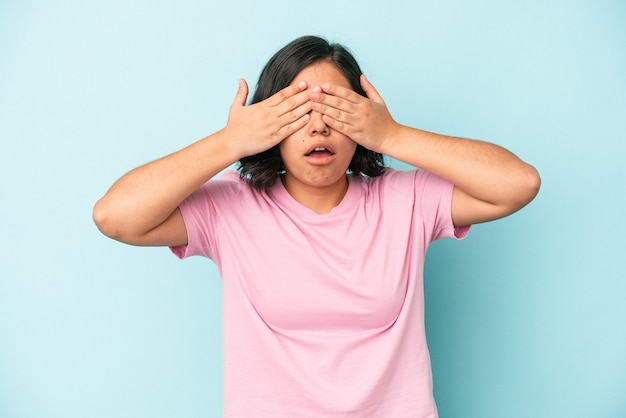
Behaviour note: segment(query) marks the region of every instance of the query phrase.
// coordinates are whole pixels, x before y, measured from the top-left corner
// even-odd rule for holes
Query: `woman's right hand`
[[[235,147],[237,154],[241,157],[253,155],[268,150],[293,133],[305,126],[310,117],[311,105],[306,83],[302,82],[296,85],[291,85],[278,92],[264,101],[247,106],[248,86],[244,79],[240,79],[239,86],[235,99],[230,109],[227,125],[223,130],[230,144]]]
[[[107,236],[134,245],[185,245],[188,239],[186,229],[178,205],[195,190],[218,173],[241,158],[265,151],[305,125],[310,118],[311,104],[305,84],[289,86],[266,100],[250,106],[245,105],[248,92],[248,87],[244,80],[240,80],[239,89],[230,110],[227,127],[174,153],[132,170],[117,181],[95,205],[93,217],[99,229]]]

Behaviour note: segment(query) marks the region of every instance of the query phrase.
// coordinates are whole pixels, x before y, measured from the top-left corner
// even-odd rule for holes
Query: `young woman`
[[[224,415],[230,417],[437,417],[437,410],[433,399],[431,370],[424,329],[423,266],[428,243],[444,237],[464,238],[470,225],[507,216],[529,203],[538,192],[540,180],[536,170],[503,148],[484,142],[444,136],[400,125],[392,119],[382,99],[346,48],[315,37],[300,37],[276,53],[264,68],[251,104],[247,106],[248,86],[242,79],[225,128],[173,154],[133,170],[116,182],[94,208],[94,221],[105,235],[129,244],[170,246],[177,256],[204,255],[217,263],[223,280],[225,388]],[[384,167],[383,154],[416,167],[404,172]],[[230,172],[215,180],[215,175],[239,160],[239,174]]]

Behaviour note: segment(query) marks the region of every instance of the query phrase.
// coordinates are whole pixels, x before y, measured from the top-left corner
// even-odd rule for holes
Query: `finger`
[[[312,102],[311,107],[314,110],[324,115],[331,117],[332,119],[346,123],[348,123],[352,113],[343,109],[339,107],[331,106],[323,103],[317,102]]]
[[[313,104],[313,109],[327,113],[334,117],[338,117],[339,113],[342,112],[347,114],[351,114],[355,113],[356,104],[343,97],[330,95],[331,94],[317,93],[313,92],[310,97]]]
[[[368,98],[376,102],[380,103],[384,103],[384,101],[372,84],[369,81],[364,74],[361,74],[360,80],[361,86],[365,92]]]
[[[312,103],[308,100],[304,101],[306,102],[300,104],[296,107],[283,114],[278,117],[278,123],[283,126],[294,122],[303,117],[311,112],[312,108]]]
[[[288,100],[292,97],[300,92],[305,90],[307,86],[305,82],[303,80],[297,84],[293,84],[286,87],[273,95],[269,98],[267,100],[268,105],[271,107],[277,106],[284,102]]]
[[[239,78],[239,86],[234,100],[232,105],[236,105],[245,106],[248,94],[248,86],[246,82],[243,78]]]
[[[282,116],[286,114],[292,113],[297,108],[308,103],[309,108],[307,112],[311,110],[310,105],[309,93],[306,91],[301,91],[287,98],[284,101],[273,107],[278,116]]]
[[[311,114],[307,113],[295,121],[284,126],[277,132],[281,135],[283,139],[300,129],[306,126],[310,119],[310,115]]]
[[[351,89],[331,84],[322,84],[320,87],[322,92],[328,95],[335,97],[341,98],[349,102],[354,103],[359,103],[363,98],[363,97]],[[315,87],[313,91],[315,94]]]
[[[277,132],[277,138],[281,141],[293,133],[301,129],[306,126],[310,119],[310,113],[305,113],[304,115],[290,123],[288,123],[281,127]]]
[[[344,122],[340,120],[335,119],[329,115],[323,114],[322,117],[323,121],[332,129],[337,131],[349,137],[350,137],[350,131],[351,125]]]

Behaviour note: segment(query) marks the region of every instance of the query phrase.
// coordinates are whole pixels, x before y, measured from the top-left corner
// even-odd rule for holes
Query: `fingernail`
[[[326,91],[330,88],[330,85],[328,84],[322,84],[321,88]]]
[[[298,87],[301,88],[305,88],[306,86],[306,82],[302,81],[300,83],[299,81]]]

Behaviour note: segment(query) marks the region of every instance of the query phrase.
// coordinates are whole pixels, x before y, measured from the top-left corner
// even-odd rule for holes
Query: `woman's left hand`
[[[314,88],[311,94],[312,110],[322,113],[324,122],[330,127],[345,135],[357,143],[370,150],[384,154],[384,150],[393,137],[400,126],[392,118],[382,98],[365,76],[361,75],[360,84],[368,97],[364,97],[350,89],[334,85],[327,84]]]

